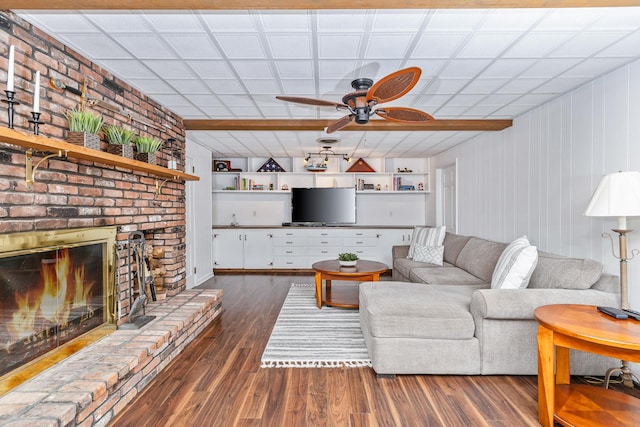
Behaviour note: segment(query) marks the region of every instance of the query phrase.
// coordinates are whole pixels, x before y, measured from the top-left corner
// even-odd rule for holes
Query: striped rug
[[[317,308],[315,302],[315,286],[308,284],[292,284],[261,359],[261,368],[285,367],[355,367],[372,366],[369,358],[359,322],[358,310],[327,307]]]

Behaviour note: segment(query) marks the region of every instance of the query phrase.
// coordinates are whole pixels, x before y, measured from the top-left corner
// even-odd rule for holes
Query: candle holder
[[[39,134],[39,124],[44,123],[39,120],[39,118],[41,114],[40,112],[33,112],[32,110],[31,114],[33,118],[34,119],[27,120],[31,123],[33,123],[34,127],[34,134],[37,135]]]
[[[14,127],[14,105],[18,105],[21,103],[15,100],[15,91],[4,90],[8,98],[1,100],[8,104],[8,127],[13,130]]]

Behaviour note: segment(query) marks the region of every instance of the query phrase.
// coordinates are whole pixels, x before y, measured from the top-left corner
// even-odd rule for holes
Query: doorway
[[[458,218],[457,207],[457,159],[454,163],[445,167],[436,169],[436,221],[437,225],[445,225],[448,232],[457,233]]]

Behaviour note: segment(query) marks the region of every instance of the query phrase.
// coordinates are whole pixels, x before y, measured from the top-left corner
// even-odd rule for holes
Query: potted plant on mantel
[[[68,121],[69,129],[67,136],[67,142],[76,145],[82,146],[96,150],[100,150],[100,138],[98,134],[102,126],[103,120],[102,116],[89,111],[78,109],[73,109],[65,114]]]
[[[141,136],[135,139],[136,150],[135,159],[137,160],[146,162],[150,164],[156,164],[156,152],[162,144],[162,142],[150,136]]]
[[[133,150],[132,141],[134,137],[134,131],[115,125],[104,125],[103,130],[104,136],[108,143],[107,152],[129,158],[133,158]]]

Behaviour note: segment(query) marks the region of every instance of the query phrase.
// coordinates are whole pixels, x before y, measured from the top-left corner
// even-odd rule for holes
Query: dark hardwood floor
[[[260,358],[291,283],[312,283],[312,276],[258,275],[219,275],[201,287],[224,289],[223,314],[211,325],[166,369],[109,424],[116,426],[414,426],[539,426],[537,419],[537,376],[440,376],[418,375],[399,376],[394,379],[378,379],[370,368],[312,369],[260,368]]]

